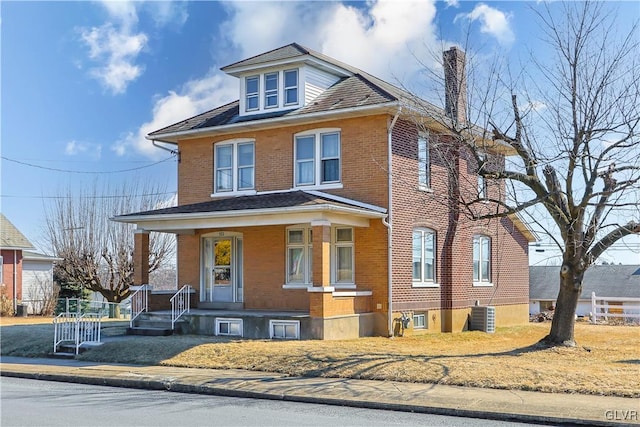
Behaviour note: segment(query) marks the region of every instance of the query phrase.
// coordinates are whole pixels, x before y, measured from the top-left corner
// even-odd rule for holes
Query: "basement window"
[[[413,319],[414,325],[414,329],[425,329],[426,327],[426,315],[424,314],[414,314]]]
[[[275,320],[269,320],[270,339],[299,339],[300,331],[300,321]]]
[[[236,336],[243,337],[243,320],[236,318],[216,318],[215,325],[215,336]]]

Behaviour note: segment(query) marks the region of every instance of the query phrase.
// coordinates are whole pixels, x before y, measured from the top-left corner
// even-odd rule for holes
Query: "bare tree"
[[[443,137],[433,141],[432,149],[450,165],[449,180],[450,194],[440,196],[454,214],[488,221],[517,213],[525,215],[555,242],[562,253],[562,265],[559,280],[559,291],[550,333],[541,342],[547,345],[574,346],[575,314],[585,271],[611,246],[625,236],[640,233],[640,212],[638,205],[640,190],[640,76],[638,28],[635,24],[627,35],[616,34],[615,16],[606,13],[603,2],[587,2],[539,5],[542,9],[536,12],[549,50],[533,58],[524,70],[516,76],[502,71],[497,61],[490,64],[470,61],[452,67],[462,67],[464,71],[448,69],[452,64],[444,60],[445,75],[457,80],[443,85],[449,91],[444,94],[447,114],[434,113],[433,107],[416,97],[414,101],[421,117],[432,117],[445,132]],[[479,182],[462,182],[455,161],[463,158],[479,177]],[[478,75],[482,69],[487,79],[479,85]],[[468,82],[460,77],[469,74],[477,76]],[[561,16],[552,12],[562,7]]]
[[[133,180],[112,191],[108,186],[100,187],[96,181],[90,190],[84,190],[75,196],[70,191],[56,199],[46,210],[47,239],[52,252],[64,260],[56,264],[56,276],[62,281],[78,285],[101,294],[110,302],[120,303],[130,295],[130,287],[133,283],[133,268],[134,232],[132,225],[110,221],[111,217],[125,213],[155,209],[168,206],[173,200],[172,196],[159,186],[140,185],[138,180]],[[172,234],[150,233],[149,271],[155,271],[174,254],[175,240]]]

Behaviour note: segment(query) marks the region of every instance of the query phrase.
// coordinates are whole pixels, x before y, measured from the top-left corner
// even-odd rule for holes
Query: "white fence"
[[[607,320],[610,318],[637,319],[640,321],[640,298],[608,297],[596,296],[595,292],[592,292],[591,299],[591,322],[595,324],[599,318],[603,318]]]

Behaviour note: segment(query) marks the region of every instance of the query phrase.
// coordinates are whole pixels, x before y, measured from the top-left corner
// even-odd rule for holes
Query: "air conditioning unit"
[[[489,333],[495,333],[495,307],[491,306],[472,306],[470,330],[478,330]]]

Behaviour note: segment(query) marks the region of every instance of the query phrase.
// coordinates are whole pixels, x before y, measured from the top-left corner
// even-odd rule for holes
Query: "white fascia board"
[[[330,120],[336,118],[345,118],[356,117],[362,115],[369,115],[378,111],[381,113],[395,113],[399,104],[396,100],[387,103],[365,106],[353,107],[349,108],[297,115],[277,117],[273,118],[241,122],[213,127],[166,133],[156,135],[152,136],[148,134],[144,137],[149,140],[154,140],[166,142],[175,142],[170,139],[177,141],[180,138],[195,138],[203,136],[228,133],[264,128],[265,129],[286,125],[303,124],[306,122],[315,122],[319,120]]]
[[[309,223],[314,220],[326,220],[333,223],[358,227],[369,227],[369,219],[382,218],[387,215],[381,213],[364,211],[356,208],[340,207],[329,205],[318,205],[314,206],[289,208],[196,213],[159,215],[142,215],[122,217],[113,217],[114,221],[136,224],[139,230],[162,231],[176,233],[191,232],[195,229],[279,225],[302,223]]]
[[[387,209],[374,205],[343,197],[331,194],[316,190],[302,190],[307,193],[315,196],[329,199],[335,201],[349,204],[363,208],[371,210],[382,213],[386,213]]]
[[[268,68],[280,68],[289,65],[305,64],[320,68],[342,77],[347,77],[353,75],[354,73],[346,69],[315,57],[311,55],[307,54],[279,60],[241,66],[224,68],[223,72],[232,76],[237,77],[254,72],[258,73],[262,70]]]

